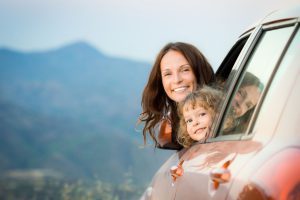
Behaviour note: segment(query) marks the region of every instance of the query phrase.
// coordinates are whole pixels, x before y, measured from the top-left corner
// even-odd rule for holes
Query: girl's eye
[[[187,119],[186,122],[186,124],[188,124],[192,122],[192,119]]]
[[[204,112],[200,113],[199,112],[199,116],[205,116],[207,114]]]

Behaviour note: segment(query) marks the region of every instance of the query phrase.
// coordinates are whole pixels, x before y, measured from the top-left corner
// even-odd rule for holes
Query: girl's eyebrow
[[[191,117],[190,113],[189,115],[184,115],[183,113],[183,117],[184,119],[191,118]]]
[[[189,118],[191,116],[189,115],[183,115],[184,118]]]
[[[189,117],[183,119],[186,121],[192,119]]]

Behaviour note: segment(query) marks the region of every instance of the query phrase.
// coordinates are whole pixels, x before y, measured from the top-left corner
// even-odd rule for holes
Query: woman
[[[183,147],[176,141],[179,119],[177,112],[177,103],[183,100],[189,93],[206,84],[212,83],[215,79],[215,76],[212,67],[204,56],[197,48],[190,44],[179,42],[167,44],[159,53],[151,70],[148,81],[144,89],[141,103],[143,111],[138,120],[145,123],[143,130],[144,142],[145,144],[147,132],[155,143],[155,146],[160,148],[179,149]],[[155,133],[155,128],[160,124],[160,133],[157,139]]]
[[[264,86],[261,82],[260,79],[253,74],[247,71],[244,76],[243,80],[240,85],[238,90],[235,95],[231,104],[229,112],[227,116],[227,120],[223,128],[223,135],[229,134],[240,133],[245,132],[252,115],[262,93]]]

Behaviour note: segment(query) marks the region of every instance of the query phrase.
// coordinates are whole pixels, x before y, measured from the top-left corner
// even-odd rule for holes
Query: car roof
[[[266,24],[270,24],[282,21],[288,21],[286,20],[296,19],[300,18],[300,3],[289,7],[287,7],[282,9],[276,10],[270,13],[263,18],[246,29],[242,35],[252,30],[256,27],[260,25]]]

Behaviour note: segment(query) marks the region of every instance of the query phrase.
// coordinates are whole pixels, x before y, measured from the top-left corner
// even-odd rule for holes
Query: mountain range
[[[118,184],[129,178],[136,184],[146,185],[160,165],[172,152],[166,151],[154,150],[153,146],[142,148],[143,144],[142,133],[136,129],[136,121],[141,111],[141,95],[147,79],[151,65],[148,63],[110,56],[104,54],[86,42],[78,42],[43,52],[22,52],[6,48],[0,48],[0,177],[23,177],[33,170],[39,170],[44,176],[48,176],[71,179],[97,179],[114,184]]]

